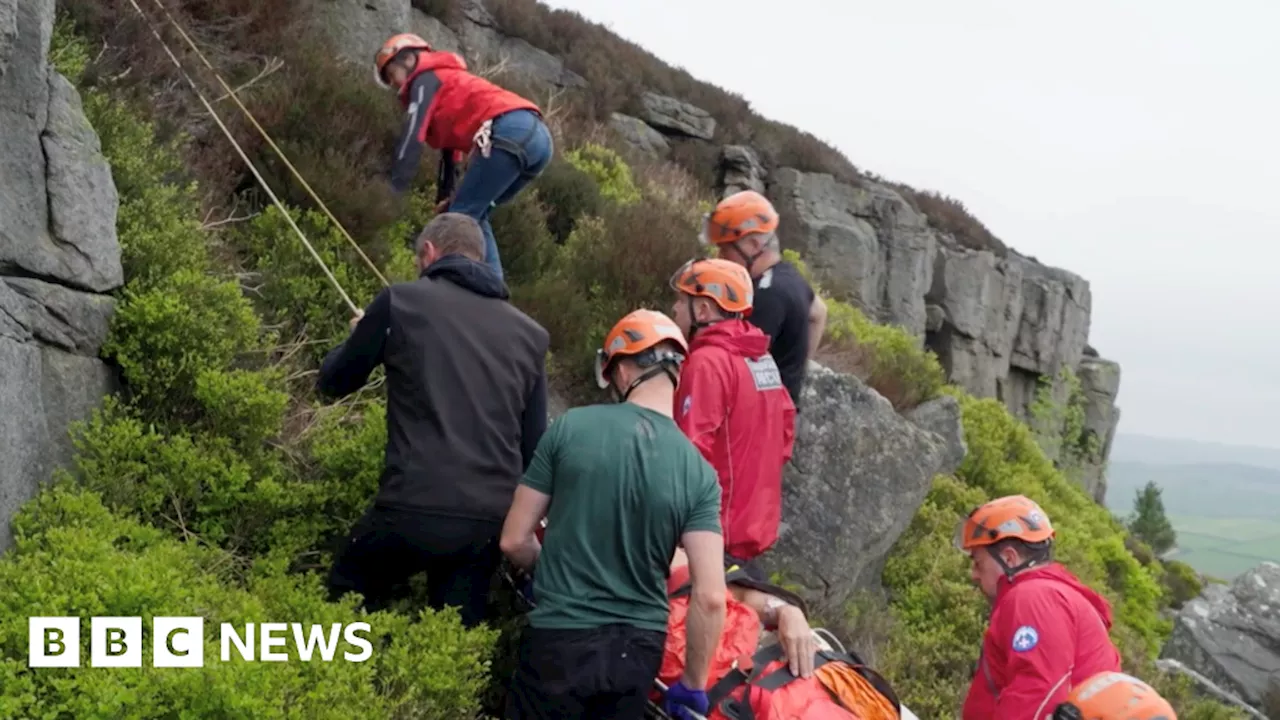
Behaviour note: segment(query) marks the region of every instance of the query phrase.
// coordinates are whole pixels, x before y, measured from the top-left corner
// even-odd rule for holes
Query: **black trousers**
[[[457,607],[465,627],[474,627],[485,619],[490,581],[501,560],[499,541],[502,523],[426,514],[410,510],[374,506],[358,521],[335,560],[328,582],[331,601],[348,592],[359,592],[365,597],[364,607],[371,611],[384,609],[395,600],[398,587],[414,574],[426,571],[430,606],[438,610],[447,605]]]
[[[609,625],[589,630],[559,630],[526,628],[518,650],[519,663],[508,695],[505,720],[642,720],[661,664],[666,633],[620,625]]]

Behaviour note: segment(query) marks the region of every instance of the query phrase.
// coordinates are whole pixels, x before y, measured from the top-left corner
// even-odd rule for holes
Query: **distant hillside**
[[[1163,488],[1163,499],[1166,511],[1171,516],[1275,518],[1280,521],[1280,469],[1229,463],[1163,464],[1113,460],[1108,467],[1108,489],[1106,505],[1115,513],[1125,515],[1131,511],[1135,492],[1149,481],[1154,481]]]
[[[1176,438],[1165,438],[1126,433],[1117,433],[1110,454],[1113,463],[1130,462],[1160,464],[1239,464],[1280,470],[1280,448],[1222,444]]]
[[[1162,464],[1113,460],[1109,466],[1106,504],[1113,513],[1123,518],[1131,512],[1136,491],[1152,480],[1163,488],[1162,496],[1165,508],[1177,534],[1177,549],[1169,556],[1187,563],[1198,571],[1227,581],[1266,560],[1280,561],[1280,470],[1235,463]],[[1230,447],[1200,444],[1210,452]]]

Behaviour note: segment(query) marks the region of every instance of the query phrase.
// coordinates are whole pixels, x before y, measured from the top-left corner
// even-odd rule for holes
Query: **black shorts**
[[[586,630],[525,629],[518,651],[519,662],[507,700],[505,720],[642,720],[661,664],[666,633],[619,624]]]

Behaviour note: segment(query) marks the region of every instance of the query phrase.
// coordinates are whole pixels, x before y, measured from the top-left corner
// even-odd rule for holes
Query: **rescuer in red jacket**
[[[390,183],[399,194],[407,190],[417,172],[424,144],[441,151],[436,212],[452,211],[473,217],[480,225],[486,241],[486,262],[502,277],[499,253],[489,220],[490,210],[507,202],[545,169],[553,154],[553,139],[536,104],[483,78],[469,73],[463,57],[448,51],[434,51],[426,41],[414,34],[398,34],[387,40],[375,55],[375,77],[382,86],[394,89],[409,114],[397,145]],[[448,195],[452,189],[455,164],[470,153],[467,170],[451,199]]]
[[[1109,603],[1051,558],[1055,532],[1048,517],[1035,502],[1020,494],[996,499],[975,509],[957,528],[956,545],[972,557],[971,578],[993,605],[978,664],[963,709],[962,720],[1042,720],[1067,698],[1074,687],[1097,673],[1121,670],[1121,656],[1107,635],[1113,620]]]
[[[758,573],[750,561],[769,549],[776,541],[781,511],[781,480],[784,465],[792,456],[796,410],[769,349],[769,337],[745,319],[752,310],[753,283],[745,268],[724,259],[705,259],[687,262],[669,281],[677,293],[672,316],[688,339],[690,351],[682,371],[676,399],[676,422],[716,470],[722,490],[721,521],[727,556]]]

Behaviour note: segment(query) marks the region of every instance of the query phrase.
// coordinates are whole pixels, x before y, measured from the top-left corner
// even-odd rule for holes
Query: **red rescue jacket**
[[[721,519],[726,554],[747,562],[765,552],[776,541],[781,511],[781,483],[783,467],[792,456],[796,410],[769,350],[769,337],[745,320],[733,319],[700,328],[693,335],[688,358],[682,367],[676,401],[676,422],[717,472],[722,490]]]
[[[417,139],[437,150],[450,150],[465,153],[471,149],[474,136],[485,121],[509,111],[527,109],[540,113],[537,105],[519,95],[467,71],[465,61],[455,53],[445,51],[419,52],[417,65],[400,88],[399,97],[401,103],[406,109],[410,106],[409,90],[415,77],[424,72],[433,71],[441,83],[426,110],[425,120],[420,126]]]
[[[982,654],[963,707],[962,720],[1042,720],[1065,698],[1074,685],[1101,671],[1121,671],[1121,655],[1108,637],[1113,618],[1109,603],[1060,564],[1055,563],[1018,573],[1012,583],[1002,577],[984,640]]]

